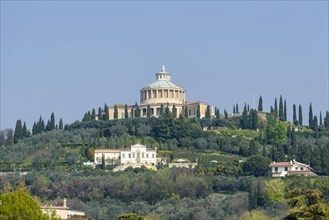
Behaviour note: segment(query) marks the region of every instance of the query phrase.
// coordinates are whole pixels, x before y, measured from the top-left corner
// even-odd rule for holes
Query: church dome
[[[166,104],[166,103],[173,104],[181,104],[185,103],[186,98],[185,89],[177,85],[171,81],[171,77],[170,73],[166,72],[164,64],[163,66],[162,64],[161,71],[155,74],[156,76],[156,80],[152,83],[142,88],[140,92],[141,104],[141,105],[146,104],[157,104],[161,103]]]

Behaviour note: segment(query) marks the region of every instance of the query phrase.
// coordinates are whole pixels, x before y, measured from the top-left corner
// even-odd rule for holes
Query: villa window
[[[122,157],[123,158],[125,158],[125,154],[123,152]]]
[[[285,167],[285,171],[288,171],[288,167]]]
[[[132,157],[135,158],[135,154],[133,152]]]
[[[154,152],[152,155],[152,158],[156,157],[155,156]]]
[[[278,172],[278,167],[275,167],[275,172]]]
[[[144,158],[144,153],[142,153],[142,158]]]
[[[146,158],[148,158],[148,154],[146,152]]]
[[[128,157],[131,158],[131,154],[129,152]]]
[[[300,170],[304,170],[302,166],[300,169]]]

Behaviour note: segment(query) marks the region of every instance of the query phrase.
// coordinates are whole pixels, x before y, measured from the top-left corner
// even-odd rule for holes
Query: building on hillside
[[[170,163],[168,163],[169,168],[177,167],[178,168],[189,168],[194,169],[197,165],[197,163],[193,163],[189,160],[188,159],[180,158],[181,159],[176,159],[174,160]]]
[[[283,177],[291,175],[311,176],[316,176],[316,175],[313,171],[312,173],[312,168],[308,165],[292,160],[294,161],[286,162],[273,162],[269,165],[270,171],[270,175],[273,177]]]
[[[118,165],[114,170],[115,171],[123,170],[128,167],[139,168],[143,166],[152,169],[156,169],[158,162],[159,158],[157,158],[157,148],[148,148],[144,145],[137,144],[130,147],[131,148],[117,149],[95,149],[94,156],[94,160],[95,164],[102,164],[103,159],[106,165]]]
[[[63,201],[64,202],[59,202],[54,205],[49,205],[51,206],[45,205],[47,206],[41,206],[41,210],[42,212],[52,216],[53,211],[56,217],[60,217],[61,220],[88,220],[87,215],[86,217],[85,212],[75,210],[71,210],[67,205],[67,202],[65,198]]]
[[[119,119],[125,118],[126,115],[128,118],[143,117],[147,117],[149,113],[149,115],[154,117],[158,117],[161,113],[162,107],[168,107],[172,112],[175,107],[176,109],[176,116],[178,117],[181,113],[185,114],[185,111],[189,117],[197,117],[198,113],[198,109],[200,109],[200,118],[205,118],[208,105],[206,102],[198,101],[190,102],[186,101],[186,91],[183,87],[179,86],[171,81],[171,73],[166,72],[164,64],[162,66],[161,71],[155,74],[156,78],[154,82],[148,85],[143,87],[140,91],[140,104],[130,105],[120,104],[109,107],[109,119],[111,120],[116,118]],[[215,106],[209,106],[210,116],[214,118],[215,112]],[[117,116],[115,116],[115,112],[117,112]]]

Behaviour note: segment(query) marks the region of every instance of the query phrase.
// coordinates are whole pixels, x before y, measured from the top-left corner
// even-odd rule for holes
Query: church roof
[[[152,83],[144,87],[156,88],[161,87],[166,87],[181,88],[181,87],[172,82],[168,80],[157,80]]]

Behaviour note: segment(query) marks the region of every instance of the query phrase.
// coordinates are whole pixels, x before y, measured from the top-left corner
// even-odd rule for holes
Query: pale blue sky
[[[30,129],[40,115],[46,120],[50,118],[51,112],[55,112],[56,124],[61,116],[66,124],[82,118],[86,111],[108,104],[123,103],[132,104],[139,101],[139,89],[155,80],[155,75],[163,63],[172,75],[172,81],[187,89],[187,100],[202,100],[219,107],[222,114],[225,107],[231,113],[233,103],[238,103],[241,110],[245,101],[252,106],[252,92],[254,91],[257,103],[259,95],[263,95],[264,107],[267,111],[281,93],[287,101],[289,115],[291,115],[293,103],[302,104],[306,123],[309,103],[313,102],[313,112],[317,114],[328,109],[328,1],[232,1],[178,1],[159,2],[141,1],[68,1],[1,1],[1,129],[14,127],[17,119],[22,119]]]

